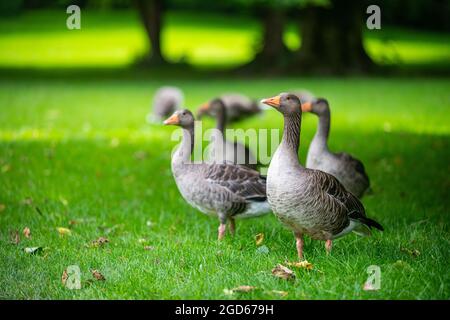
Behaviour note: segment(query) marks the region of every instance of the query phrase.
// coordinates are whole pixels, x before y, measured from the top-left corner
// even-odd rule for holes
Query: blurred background
[[[351,1],[347,3],[330,0],[241,0],[219,1],[184,0],[72,0],[13,0],[0,3],[0,69],[127,68],[131,66],[174,64],[187,65],[196,69],[242,69],[246,71],[277,72],[287,71],[297,74],[339,74],[351,72],[372,72],[379,67],[392,67],[423,72],[448,73],[450,66],[450,4],[447,0],[389,1]],[[71,3],[81,7],[81,30],[68,31],[65,27],[66,9]],[[368,30],[365,23],[367,18],[366,9],[372,3],[381,8],[381,30]]]

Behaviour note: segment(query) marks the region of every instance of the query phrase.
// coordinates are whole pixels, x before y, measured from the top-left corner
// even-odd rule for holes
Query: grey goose
[[[317,130],[309,147],[306,163],[306,168],[317,169],[329,173],[336,177],[345,187],[349,191],[358,198],[361,198],[370,185],[369,178],[362,162],[351,155],[343,152],[339,153],[334,153],[329,150],[328,145],[328,140],[330,128],[330,110],[328,100],[321,98],[302,104],[302,112],[310,112],[318,116],[319,120]]]
[[[153,99],[152,104],[152,112],[146,117],[149,122],[160,122],[170,115],[175,111],[179,109],[183,103],[184,97],[183,92],[179,88],[171,86],[165,86],[159,88],[156,92]]]
[[[209,152],[207,152],[209,162],[220,162],[227,161],[232,163],[244,165],[255,170],[257,169],[257,160],[249,149],[249,148],[237,141],[230,142],[225,137],[225,133],[227,109],[226,109],[225,104],[221,98],[216,98],[211,101],[204,110],[203,114],[209,115],[216,118],[216,127],[212,136],[212,142],[208,147]]]
[[[269,166],[267,178],[267,197],[272,210],[279,220],[294,232],[299,260],[303,259],[304,234],[308,235],[313,239],[326,241],[327,252],[331,252],[332,240],[345,235],[352,231],[361,235],[370,235],[371,226],[383,231],[382,226],[377,222],[367,217],[362,203],[341,184],[334,176],[319,170],[305,168],[299,163],[298,154],[300,139],[301,117],[302,113],[300,99],[294,94],[283,93],[278,96],[261,101],[273,107],[284,116],[284,128],[282,140],[275,153]]]
[[[194,146],[194,116],[189,110],[183,109],[175,112],[171,117],[164,121],[164,124],[180,126],[183,132],[182,142],[172,156],[171,167],[176,184],[183,198],[193,207],[206,214],[217,217],[220,222],[218,230],[218,239],[221,240],[225,234],[227,221],[230,221],[230,232],[234,234],[236,218],[246,218],[260,216],[270,212],[270,207],[267,203],[265,178],[256,171],[246,167],[229,163],[196,163],[191,161],[191,156]]]
[[[256,101],[249,98],[244,95],[236,93],[230,93],[228,94],[224,94],[219,97],[223,102],[226,108],[227,122],[230,123],[237,121],[256,114],[260,113],[262,110]],[[200,119],[203,115],[207,113],[211,100],[202,105],[199,109],[196,116]]]

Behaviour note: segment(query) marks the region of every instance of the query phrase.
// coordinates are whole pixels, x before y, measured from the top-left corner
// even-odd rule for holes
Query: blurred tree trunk
[[[162,24],[163,4],[163,0],[135,0],[137,8],[139,12],[141,19],[143,23],[151,46],[150,63],[155,64],[163,64],[166,62],[162,54],[161,49],[161,34]]]
[[[364,25],[364,17],[365,11],[364,2],[331,0],[331,7],[308,6],[300,10],[300,21],[301,47],[294,58],[293,64],[301,70],[307,72],[340,73],[346,73],[351,72],[364,73],[370,71],[374,65],[363,46],[363,42],[362,33]]]
[[[255,56],[255,57],[248,65],[244,66],[244,69],[262,69],[271,71],[272,70],[277,70],[286,63],[286,57],[288,50],[283,41],[283,36],[285,24],[285,15],[284,11],[278,8],[266,7],[261,7],[255,9],[262,26],[262,36],[261,49]]]

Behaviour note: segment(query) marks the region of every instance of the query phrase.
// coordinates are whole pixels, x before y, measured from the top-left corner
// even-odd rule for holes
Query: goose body
[[[241,94],[233,93],[225,94],[219,97],[222,101],[226,109],[226,119],[228,123],[231,123],[256,114],[260,113],[262,110],[256,101],[249,98]],[[200,118],[203,114],[207,113],[207,110],[211,102],[207,102],[201,106],[196,116]]]
[[[327,250],[331,251],[331,241],[352,231],[360,234],[369,235],[371,226],[382,230],[382,226],[375,221],[366,217],[364,208],[360,201],[352,194],[333,176],[323,171],[305,168],[298,162],[298,151],[300,138],[301,116],[300,100],[293,94],[282,94],[279,96],[262,101],[267,104],[273,106],[284,115],[284,128],[282,141],[272,159],[268,170],[267,181],[267,195],[270,206],[279,220],[294,232],[297,242],[298,257],[302,260],[303,250],[303,235],[308,235],[315,240],[325,240]]]
[[[213,100],[208,104],[208,108],[203,110],[203,114],[207,114],[216,117],[216,127],[212,135],[211,143],[208,147],[207,153],[208,157],[208,162],[213,162],[220,163],[224,161],[242,165],[256,170],[257,166],[257,160],[248,147],[237,141],[228,141],[225,137],[226,120],[227,110],[222,99],[218,98]]]
[[[192,163],[190,157],[193,149],[194,133],[194,119],[189,110],[178,110],[164,124],[173,124],[181,126],[183,130],[183,139],[179,147],[173,154],[171,164],[172,172],[177,186],[182,196],[189,204],[205,214],[217,217],[220,221],[219,232],[219,239],[223,239],[227,221],[230,221],[230,231],[234,233],[234,219],[239,218],[246,218],[259,216],[270,212],[270,207],[267,201],[266,192],[266,181],[258,172],[243,166],[227,163]]]
[[[178,88],[170,86],[165,86],[158,89],[154,96],[152,104],[152,112],[148,117],[151,122],[159,122],[169,116],[174,112],[180,108],[183,102],[184,98],[183,92]]]
[[[319,124],[315,135],[309,147],[306,163],[306,167],[323,171],[328,173],[334,176],[344,185],[346,189],[359,198],[363,196],[364,192],[370,187],[370,181],[362,162],[347,153],[334,153],[329,150],[328,145],[328,140],[330,125],[330,111],[328,102],[324,99],[318,99],[302,104],[302,110],[305,112],[311,112],[315,114],[319,117]]]

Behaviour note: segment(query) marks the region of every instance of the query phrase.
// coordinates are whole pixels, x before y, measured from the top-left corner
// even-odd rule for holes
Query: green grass
[[[144,55],[148,48],[145,34],[135,11],[103,12],[82,10],[81,30],[67,30],[66,25],[67,14],[62,11],[38,11],[28,12],[18,17],[0,20],[0,67],[37,68],[116,67],[130,65],[138,58]],[[253,58],[261,33],[260,27],[257,21],[245,16],[214,15],[203,13],[168,12],[166,16],[162,37],[163,52],[170,61],[184,61],[198,67],[232,67],[249,61]],[[391,28],[383,25],[381,30],[373,31],[365,30],[365,46],[373,59],[383,65],[423,66],[428,65],[450,66],[450,35]],[[285,34],[285,41],[288,47],[293,50],[298,48],[301,42],[295,25],[290,23]]]
[[[169,141],[173,128],[146,125],[144,121],[153,92],[164,81],[141,77],[134,78],[98,79],[94,75],[83,78],[64,77],[25,79],[0,78],[0,202],[4,207],[0,214],[0,297],[21,299],[124,298],[161,299],[196,298],[256,298],[279,299],[271,290],[281,290],[289,293],[284,299],[412,299],[449,298],[449,248],[450,124],[450,81],[445,79],[369,79],[365,78],[257,79],[198,78],[173,80],[187,95],[187,106],[194,108],[206,99],[222,92],[237,90],[255,97],[264,97],[293,88],[307,88],[330,99],[333,113],[331,149],[352,152],[365,162],[375,192],[363,199],[368,214],[382,223],[386,230],[367,239],[351,235],[336,241],[331,256],[327,256],[322,242],[306,240],[306,259],[314,264],[313,271],[297,270],[295,282],[272,277],[271,270],[278,263],[296,260],[294,237],[271,215],[258,219],[239,221],[237,235],[220,243],[216,240],[218,221],[203,215],[188,205],[179,195],[170,171],[170,152],[176,142]],[[235,125],[244,128],[282,128],[281,116],[271,109],[266,114]],[[61,285],[61,273],[70,265],[81,266],[83,285],[82,290],[69,290]],[[381,290],[372,292],[363,291],[362,286],[367,277],[366,267],[377,264],[381,269]],[[316,124],[315,117],[306,116],[303,125],[301,155],[302,162]],[[22,237],[18,245],[10,244],[10,231],[31,228],[32,239]],[[256,291],[228,296],[223,291],[241,285],[258,286]],[[264,233],[268,254],[257,254],[254,235]],[[90,241],[104,235],[111,241],[103,248],[91,248]],[[28,255],[22,249],[36,246],[47,247],[43,255]],[[89,282],[91,269],[97,269],[106,277],[106,281]],[[72,236],[59,236],[56,227],[71,228]],[[22,203],[27,197],[33,200],[32,206]],[[407,250],[419,250],[419,256],[410,255]],[[144,250],[145,245],[153,246],[155,250]],[[146,157],[136,157],[144,152]]]
[[[211,298],[324,299],[449,299],[450,235],[449,231],[450,143],[450,79],[434,78],[238,78],[210,73],[172,70],[133,71],[121,69],[131,64],[148,49],[135,12],[82,12],[82,31],[65,30],[65,12],[41,11],[0,21],[0,298],[29,299],[35,298],[48,299],[140,298],[145,299]],[[327,256],[322,242],[306,240],[305,255],[314,266],[313,271],[296,270],[296,280],[290,282],[272,277],[271,270],[276,264],[297,259],[293,235],[271,215],[258,219],[239,221],[236,238],[227,237],[221,244],[216,241],[218,221],[191,208],[179,195],[170,171],[170,153],[176,142],[169,140],[174,129],[146,124],[145,119],[153,93],[160,85],[179,85],[186,93],[186,105],[192,110],[209,98],[224,92],[239,91],[258,99],[292,89],[307,88],[331,101],[333,118],[330,146],[335,151],[345,150],[363,160],[371,179],[374,192],[363,199],[368,215],[381,222],[386,230],[367,239],[351,235],[336,241],[331,255]],[[198,67],[231,66],[251,60],[259,33],[257,22],[241,17],[168,13],[164,35],[164,52],[171,61],[185,60]],[[449,67],[449,36],[386,28],[366,34],[366,46],[373,58],[381,63],[412,66],[430,63]],[[282,118],[270,109],[263,115],[235,124],[240,128],[282,128]],[[69,290],[61,285],[61,274],[70,265],[78,265],[82,272],[82,290]],[[381,290],[372,292],[361,290],[370,264],[381,267]],[[302,162],[316,126],[316,118],[306,115],[304,119],[300,155]],[[286,43],[294,50],[301,42],[292,24],[286,32]],[[31,228],[32,238],[22,236],[19,245],[11,243],[10,232]],[[227,296],[224,291],[242,285],[254,285],[258,290]],[[254,236],[264,232],[268,254],[258,254]],[[102,248],[93,248],[89,243],[101,236],[105,236],[111,241]],[[90,269],[98,269],[107,280],[91,282]],[[41,255],[29,255],[23,251],[28,247],[46,247]],[[71,236],[59,236],[57,227],[71,228]],[[287,297],[280,297],[271,290],[287,291]],[[209,119],[204,128],[213,126]],[[146,244],[154,250],[144,250]]]

